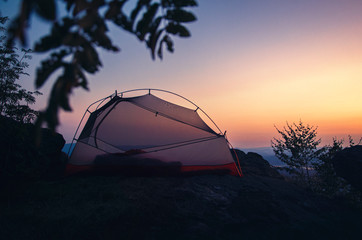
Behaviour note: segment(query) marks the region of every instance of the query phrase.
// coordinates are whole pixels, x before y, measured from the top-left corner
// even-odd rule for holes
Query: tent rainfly
[[[163,175],[210,173],[225,173],[242,176],[239,162],[234,160],[231,154],[228,141],[225,136],[207,114],[196,105],[184,97],[168,91],[156,89],[137,89],[113,94],[90,105],[86,111],[76,132],[72,144],[76,139],[76,143],[69,159],[66,170],[67,174],[71,174],[82,171],[119,172],[124,174]],[[191,103],[195,109],[185,107],[163,100],[154,94],[159,92],[171,94]],[[218,129],[219,133],[217,133],[205,123],[199,115],[199,111]],[[77,133],[86,114],[90,115],[77,139]],[[142,95],[125,97],[126,94],[148,90],[148,93]],[[93,111],[89,110],[98,103],[98,107]]]

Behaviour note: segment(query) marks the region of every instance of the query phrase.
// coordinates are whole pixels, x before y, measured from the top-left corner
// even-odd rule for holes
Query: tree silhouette
[[[343,140],[339,140],[333,137],[333,141],[331,145],[327,145],[320,149],[320,154],[317,160],[312,164],[315,170],[318,178],[316,180],[313,187],[315,191],[324,195],[330,196],[334,196],[341,193],[342,191],[347,192],[346,181],[337,176],[335,170],[333,166],[333,159],[337,153],[343,149]]]
[[[6,36],[0,34],[0,115],[11,118],[22,123],[28,123],[34,120],[39,113],[31,108],[30,105],[35,103],[35,96],[41,94],[38,91],[32,92],[22,88],[23,87],[15,82],[19,79],[20,75],[27,75],[27,73],[23,70],[28,67],[28,63],[24,60],[30,59],[32,57],[28,54],[32,51],[23,49],[21,52],[23,56],[19,56],[17,49],[13,47],[9,48],[5,46],[4,41]],[[7,17],[0,17],[0,33],[5,30],[3,26],[8,19]]]
[[[107,23],[113,23],[119,28],[134,35],[139,40],[145,43],[151,54],[152,59],[158,58],[162,59],[164,47],[170,52],[174,51],[172,36],[187,37],[191,35],[185,24],[196,20],[194,14],[186,9],[197,6],[197,2],[193,0],[139,0],[135,1],[125,0],[62,0],[66,5],[67,15],[60,18],[55,17],[57,5],[55,0],[23,0],[20,13],[12,22],[8,30],[8,45],[12,46],[14,40],[19,39],[24,46],[26,42],[26,30],[29,23],[30,16],[34,13],[41,17],[52,25],[50,33],[37,41],[34,47],[34,52],[45,53],[50,53],[48,58],[43,61],[37,69],[35,82],[37,89],[41,87],[56,70],[62,69],[62,73],[58,75],[51,92],[47,108],[40,116],[39,122],[46,121],[49,127],[54,129],[58,124],[58,113],[59,107],[70,112],[69,95],[74,88],[79,87],[88,90],[88,83],[85,73],[95,74],[103,66],[97,52],[101,49],[113,52],[119,52],[118,46],[114,45],[108,34],[108,28]],[[134,7],[129,12],[130,6]]]
[[[294,123],[292,125],[288,124],[281,130],[275,126],[276,130],[282,137],[278,139],[274,137],[271,143],[272,147],[275,154],[280,160],[288,165],[288,170],[296,175],[301,180],[310,184],[311,178],[309,169],[312,165],[314,159],[318,158],[320,152],[316,149],[321,142],[321,139],[317,139],[317,127],[311,126],[308,124],[306,125],[300,120],[298,124]]]

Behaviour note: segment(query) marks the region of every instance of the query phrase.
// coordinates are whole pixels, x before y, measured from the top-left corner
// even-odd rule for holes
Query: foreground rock
[[[226,175],[208,175],[188,177],[135,177],[113,176],[76,176],[50,181],[35,181],[9,182],[6,188],[0,188],[0,239],[71,239],[105,240],[128,239],[358,239],[362,234],[362,213],[339,202],[326,199],[315,195],[307,190],[285,181],[260,155],[237,150],[244,172],[243,178]],[[36,156],[56,156],[63,141],[60,136],[54,137],[51,132],[46,132],[54,142],[37,150]],[[22,140],[18,142],[11,140],[20,149],[29,140]],[[32,153],[31,148],[23,147],[27,152]],[[44,138],[45,144],[51,141]]]
[[[241,178],[232,176],[204,175],[205,176],[149,178],[142,177],[126,178],[119,176],[103,176],[73,177],[54,182],[35,182],[22,186],[16,186],[11,193],[0,197],[0,238],[5,239],[122,239],[353,239],[361,234],[362,214],[356,210],[348,208],[338,203],[316,196],[305,190],[280,179],[251,175]]]
[[[337,175],[345,179],[353,186],[361,191],[362,191],[362,146],[359,145],[347,148],[346,148],[336,154],[333,160],[333,165]]]
[[[29,179],[49,178],[60,177],[64,171],[64,165],[66,158],[61,151],[65,143],[63,136],[48,129],[43,128],[38,132],[33,124],[23,124],[2,116],[0,116],[0,167],[0,177],[5,177]]]

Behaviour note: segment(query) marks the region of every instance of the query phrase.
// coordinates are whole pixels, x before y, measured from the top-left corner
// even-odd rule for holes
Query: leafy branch
[[[40,116],[39,123],[46,121],[49,127],[54,129],[58,124],[58,114],[59,108],[70,112],[69,96],[73,89],[79,87],[88,90],[88,81],[85,73],[94,74],[103,66],[98,54],[99,49],[115,52],[119,52],[119,47],[113,44],[112,39],[109,37],[107,23],[115,24],[119,28],[134,35],[139,41],[144,42],[153,60],[157,57],[162,60],[164,49],[172,53],[174,49],[173,37],[187,37],[192,36],[184,24],[195,21],[196,17],[187,9],[197,6],[197,2],[193,0],[138,0],[134,2],[127,0],[63,0],[66,5],[67,16],[57,19],[56,15],[57,5],[55,0],[35,0],[29,1],[23,0],[19,15],[12,22],[8,30],[8,46],[12,46],[16,39],[20,40],[22,45],[27,45],[26,32],[30,17],[34,13],[52,24],[50,33],[35,42],[34,51],[40,53],[50,52],[49,57],[45,59],[37,69],[35,83],[37,88],[41,87],[57,69],[62,69],[52,88],[47,108]],[[132,11],[127,11],[128,7],[131,3],[135,3]]]

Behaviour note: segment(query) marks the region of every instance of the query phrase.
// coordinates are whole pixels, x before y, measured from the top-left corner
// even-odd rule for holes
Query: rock
[[[346,148],[336,154],[333,160],[332,159],[334,169],[335,169],[337,175],[343,178],[349,182],[352,186],[362,191],[362,146],[358,145],[352,147]]]
[[[36,140],[37,132],[33,124],[24,124],[2,116],[0,116],[0,142],[0,166],[3,166],[0,170],[0,176],[17,178],[30,180],[28,179],[50,178],[59,177],[64,174],[65,162],[67,161],[61,151],[65,143],[63,136],[48,129],[41,129],[39,134],[41,140],[39,145],[36,144]]]
[[[65,144],[65,142],[64,137],[60,134],[50,130],[51,129],[43,128],[41,130],[41,138],[40,145],[38,148],[39,152],[40,152],[45,155],[49,156],[60,155],[62,151],[61,151]]]
[[[250,152],[246,154],[242,151],[237,149],[235,149],[235,151],[239,159],[243,174],[246,176],[250,175],[263,176],[281,179],[283,179],[283,176],[275,169],[260,155],[256,153]],[[232,154],[235,159],[235,154],[233,150],[232,149]]]
[[[6,201],[0,202],[2,211],[0,215],[0,235],[5,239],[42,239],[80,239],[98,240],[105,239],[253,239],[359,239],[362,233],[362,215],[360,211],[344,207],[338,202],[323,198],[289,182],[275,178],[249,175],[242,178],[228,175],[204,175],[189,177],[137,177],[127,178],[119,176],[107,176],[71,177],[49,183],[40,181],[20,187],[13,187],[15,193],[11,195],[11,203],[8,207]]]

